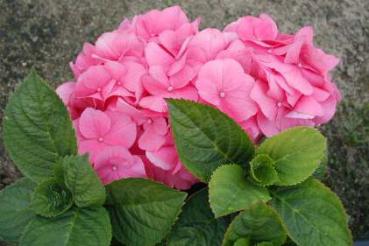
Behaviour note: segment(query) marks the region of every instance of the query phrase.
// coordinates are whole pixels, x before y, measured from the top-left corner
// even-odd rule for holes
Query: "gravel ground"
[[[93,41],[101,33],[112,29],[118,25],[122,19],[152,8],[160,8],[179,3],[191,17],[202,16],[202,26],[222,27],[227,23],[243,15],[257,15],[264,12],[274,17],[283,32],[294,31],[304,25],[313,25],[316,31],[315,42],[324,49],[340,57],[342,61],[334,75],[335,80],[344,93],[345,103],[341,105],[334,121],[323,129],[331,143],[331,167],[326,181],[339,195],[343,200],[351,217],[350,221],[355,237],[362,237],[369,234],[369,153],[368,121],[362,119],[369,116],[369,110],[365,111],[365,103],[369,101],[369,28],[369,0],[317,0],[313,1],[295,0],[213,0],[158,1],[122,0],[65,0],[61,1],[51,0],[0,0],[0,121],[3,116],[3,110],[10,93],[28,72],[30,68],[34,67],[55,86],[71,78],[71,73],[68,64],[81,48],[84,41]],[[17,179],[19,174],[7,157],[0,138],[0,189]],[[360,141],[352,140],[353,136],[359,135]]]

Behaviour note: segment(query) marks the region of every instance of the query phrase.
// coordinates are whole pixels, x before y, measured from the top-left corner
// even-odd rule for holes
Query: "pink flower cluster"
[[[287,128],[299,125],[315,126],[326,122],[332,118],[341,95],[332,82],[329,73],[339,61],[334,57],[313,46],[313,31],[311,27],[304,27],[295,34],[280,33],[276,24],[269,16],[263,14],[258,17],[245,16],[227,26],[223,31],[209,28],[199,31],[199,20],[190,21],[180,7],[174,6],[161,11],[155,10],[136,16],[131,20],[124,20],[116,30],[102,34],[93,45],[86,43],[75,61],[71,65],[74,75],[74,81],[64,83],[56,90],[70,112],[77,133],[79,153],[89,153],[91,163],[105,184],[125,177],[148,177],[179,189],[187,189],[197,181],[181,164],[177,154],[168,120],[168,110],[165,98],[182,98],[212,105],[223,111],[239,123],[255,142],[262,136],[271,136]]]

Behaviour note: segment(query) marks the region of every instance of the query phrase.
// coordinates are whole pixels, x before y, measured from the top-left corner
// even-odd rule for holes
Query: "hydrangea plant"
[[[88,155],[78,155],[75,134],[70,116],[61,99],[35,72],[31,72],[11,98],[5,111],[4,124],[4,141],[11,158],[25,177],[0,192],[0,239],[24,246],[56,245],[67,246],[89,245],[93,246],[124,245],[130,246],[171,245],[233,245],[237,246],[258,245],[325,245],[344,246],[353,244],[347,224],[347,216],[339,198],[315,177],[317,170],[321,170],[326,156],[326,140],[317,129],[306,127],[297,127],[286,130],[255,145],[249,137],[233,119],[212,106],[179,99],[168,99],[169,116],[176,146],[181,161],[188,171],[203,183],[202,188],[180,191],[146,178],[128,178],[116,180],[105,187],[88,160]]]

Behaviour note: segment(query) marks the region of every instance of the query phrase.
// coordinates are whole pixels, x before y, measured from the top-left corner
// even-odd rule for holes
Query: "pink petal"
[[[169,85],[168,81],[160,81],[156,80],[150,76],[144,76],[142,80],[144,88],[152,95],[157,95],[159,96],[168,93],[169,88],[171,88],[171,90],[175,89]]]
[[[168,76],[171,76],[177,73],[181,70],[182,70],[186,63],[187,59],[187,55],[185,52],[181,57],[173,62],[170,67],[168,71]]]
[[[189,100],[196,101],[198,100],[198,91],[192,86],[186,86],[186,87],[178,89],[177,89],[171,94],[165,95],[165,98],[185,99]]]
[[[149,68],[149,72],[152,78],[157,81],[164,85],[167,85],[168,83],[168,78],[165,70],[163,66],[158,65],[154,65]]]
[[[168,126],[167,122],[164,117],[159,117],[154,119],[151,126],[153,130],[157,133],[161,135],[165,135],[168,131]]]
[[[154,151],[152,152],[159,150],[164,144],[166,140],[166,137],[163,135],[157,133],[152,129],[146,129],[139,139],[138,143],[140,148],[143,150],[150,151]]]
[[[174,58],[163,49],[157,44],[153,42],[149,42],[151,43],[148,43],[145,49],[145,57],[147,61],[147,63],[151,66],[156,65],[167,66],[173,62]]]
[[[152,110],[156,112],[167,112],[167,105],[165,101],[162,97],[156,96],[149,96],[142,98],[139,103],[140,106],[144,108]]]
[[[250,97],[252,99],[256,102],[264,115],[270,120],[274,120],[276,116],[276,102],[272,99],[266,95],[266,86],[261,81],[257,81],[254,85],[254,86],[251,92]]]
[[[182,70],[175,74],[170,77],[170,84],[173,85],[174,88],[181,88],[189,84],[194,77],[196,76],[195,71],[189,66],[184,66]]]
[[[96,110],[91,108],[87,108],[87,109],[83,111],[79,120],[79,129],[83,137],[90,139],[94,139],[102,137],[110,130],[111,126],[111,121],[109,117],[103,112],[99,110]]]
[[[221,107],[223,111],[227,113],[234,119],[239,122],[249,119],[249,118],[257,113],[257,107],[252,101],[246,100],[243,98],[236,98],[228,97],[223,103],[222,101]]]
[[[70,101],[70,98],[72,94],[74,91],[76,83],[74,82],[65,82],[56,89],[56,92],[58,95],[62,100],[65,105],[68,105]]]
[[[143,113],[136,108],[126,102],[122,99],[118,99],[117,104],[116,102],[115,108],[110,109],[113,110],[115,110],[124,114],[131,117],[138,125],[140,125],[146,121],[146,118]]]
[[[257,124],[256,117],[254,117],[240,123],[242,128],[243,128],[252,140],[256,142],[259,138],[261,136],[261,132]]]
[[[338,102],[336,98],[332,97],[330,97],[325,101],[321,103],[321,107],[323,108],[324,112],[322,116],[319,116],[314,119],[317,125],[318,124],[322,124],[327,122],[332,119],[336,111],[337,104]]]
[[[314,99],[311,97],[302,97],[297,104],[292,112],[286,115],[286,117],[294,118],[311,119],[315,117],[316,116],[322,116],[323,114],[323,109],[319,103]]]
[[[78,153],[82,155],[83,154],[89,154],[89,159],[91,163],[94,163],[95,158],[98,153],[104,148],[106,147],[106,145],[95,140],[80,140],[78,144]]]
[[[260,129],[265,136],[270,137],[279,133],[280,130],[277,127],[274,121],[271,121],[266,118],[263,114],[258,114],[257,117],[257,123]]]
[[[122,146],[126,148],[130,148],[133,144],[136,138],[136,124],[127,116],[121,114],[117,112],[113,112],[109,111],[107,113],[110,117],[112,120],[110,131],[106,134],[104,138],[104,142],[111,145],[117,145]]]
[[[217,85],[207,78],[199,77],[195,85],[200,97],[207,102],[212,104],[216,106],[220,105],[220,101],[219,92]]]
[[[79,76],[76,86],[76,97],[85,97],[94,95],[94,93],[99,93],[111,80],[111,76],[107,70],[102,66],[95,66],[91,67],[85,72]]]
[[[146,153],[146,157],[156,166],[162,169],[167,170],[174,168],[177,162],[178,158],[177,154],[174,147],[163,147],[158,150],[159,151],[151,152],[147,151]]]
[[[105,63],[105,68],[108,70],[114,80],[118,81],[122,80],[123,76],[127,73],[127,68],[122,64],[117,62],[111,61],[109,61]]]
[[[95,167],[96,170],[105,185],[119,179],[131,177],[145,177],[146,175],[145,169],[142,161],[139,157],[133,156],[129,153],[127,149],[119,147],[107,147],[96,156]]]
[[[166,30],[159,34],[159,41],[161,45],[163,45],[173,56],[176,52],[177,46],[177,39],[176,34],[174,31],[168,30]]]

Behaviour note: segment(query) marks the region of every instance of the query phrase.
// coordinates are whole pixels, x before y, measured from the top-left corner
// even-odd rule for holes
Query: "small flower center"
[[[170,86],[166,89],[170,92],[173,91],[174,87],[173,89],[173,86]]]
[[[122,84],[121,80],[120,82],[119,80],[117,83],[118,86],[121,86]]]
[[[302,65],[301,63],[300,63],[298,63],[298,67],[300,67],[301,69]]]
[[[278,107],[281,107],[282,105],[281,101],[280,103],[279,101],[277,104]]]
[[[100,87],[96,89],[97,92],[101,92],[102,90]]]
[[[111,167],[113,171],[116,171],[117,170],[117,166],[116,165],[112,165],[112,167]]]
[[[147,122],[148,124],[152,124],[153,122],[153,120],[152,119],[148,119]]]
[[[105,140],[101,137],[99,137],[98,140],[98,142],[103,142]]]
[[[221,91],[219,94],[219,97],[224,98],[226,96],[225,92]]]

